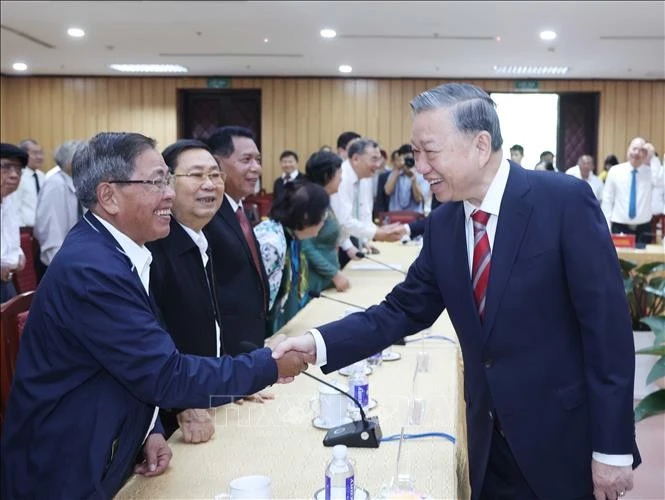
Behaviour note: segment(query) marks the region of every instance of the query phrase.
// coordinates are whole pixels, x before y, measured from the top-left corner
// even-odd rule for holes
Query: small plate
[[[401,354],[397,352],[393,351],[390,351],[386,353],[383,353],[382,358],[383,361],[395,361],[401,359]]]
[[[354,496],[354,500],[369,500],[370,498],[369,492],[365,489],[356,487],[355,495]],[[325,500],[325,489],[319,489],[314,494],[314,500]]]
[[[339,374],[347,377],[351,375],[351,366],[349,366],[343,368],[339,370],[338,371]],[[370,375],[372,372],[372,370],[368,365],[365,369],[365,375]]]
[[[350,423],[354,420],[348,417],[344,418],[341,424],[337,425],[329,426],[324,424],[320,417],[314,417],[312,420],[312,425],[318,429],[327,430],[343,425]]]

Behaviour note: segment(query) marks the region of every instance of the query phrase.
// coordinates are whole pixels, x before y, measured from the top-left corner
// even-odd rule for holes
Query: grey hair
[[[31,138],[29,138],[22,140],[19,144],[19,146],[23,151],[28,152],[29,146],[32,145],[39,145],[38,141],[35,140]]]
[[[135,158],[147,150],[154,149],[156,145],[156,140],[137,133],[126,133],[104,132],[98,134],[76,150],[72,163],[72,176],[78,199],[85,208],[90,208],[96,205],[98,201],[96,190],[100,183],[112,180],[129,180],[135,169]]]
[[[450,109],[453,120],[453,124],[458,131],[464,134],[472,134],[482,131],[488,132],[491,137],[491,145],[493,152],[501,150],[503,142],[499,121],[494,102],[486,92],[475,86],[463,83],[448,83],[423,92],[414,98],[410,104],[414,114],[433,109],[440,108]]]
[[[352,158],[356,154],[362,154],[369,148],[378,148],[378,143],[372,139],[366,138],[357,139],[350,144],[348,148],[347,155],[348,158]]]
[[[76,140],[71,140],[64,143],[57,147],[54,153],[54,162],[64,170],[66,170],[68,165],[72,162],[73,157],[77,149],[83,145],[86,141]]]

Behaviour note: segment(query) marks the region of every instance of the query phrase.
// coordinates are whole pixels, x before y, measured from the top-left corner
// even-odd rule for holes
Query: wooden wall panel
[[[45,148],[50,168],[53,149],[65,140],[90,137],[100,131],[134,130],[155,137],[161,150],[177,138],[177,88],[205,88],[206,78],[56,77],[24,77],[2,76],[0,82],[1,115],[0,134],[3,141],[16,143],[27,136],[39,140]],[[270,188],[274,179],[280,173],[278,156],[285,149],[295,149],[300,156],[302,169],[308,157],[323,144],[335,147],[337,135],[342,131],[353,130],[378,140],[382,148],[389,153],[410,139],[411,110],[408,103],[418,92],[448,81],[443,79],[263,78],[232,78],[232,88],[258,88],[262,90],[262,153],[264,160],[264,186]],[[653,141],[659,153],[665,151],[665,81],[542,80],[540,92],[600,92],[599,163],[607,154],[614,153],[623,161],[628,142],[634,135],[641,135]],[[513,92],[513,80],[469,80],[488,91]]]

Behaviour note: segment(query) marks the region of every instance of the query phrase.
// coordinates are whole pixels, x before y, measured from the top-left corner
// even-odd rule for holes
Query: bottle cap
[[[346,459],[347,455],[347,447],[344,445],[335,445],[333,448],[333,457],[336,459],[341,460]]]

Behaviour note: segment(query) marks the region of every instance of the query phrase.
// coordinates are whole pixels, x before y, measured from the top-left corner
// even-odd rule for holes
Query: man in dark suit
[[[171,211],[172,215],[168,237],[146,244],[153,256],[150,279],[151,289],[163,323],[181,353],[219,357],[224,351],[219,318],[221,316],[214,286],[214,275],[208,242],[202,230],[219,209],[224,195],[224,176],[207,146],[199,141],[190,139],[183,139],[167,147],[163,152],[164,160],[174,180],[172,184],[176,195]],[[188,409],[161,409],[160,416],[167,439],[180,427],[185,442],[197,443],[208,441],[214,433],[213,409],[207,408],[192,408]]]
[[[149,291],[151,255],[144,243],[167,236],[173,197],[168,171],[154,141],[140,134],[100,133],[78,150],[73,161],[73,178],[79,200],[89,210],[71,230],[36,292],[23,334],[3,429],[1,456],[2,498],[112,498],[133,471],[148,476],[160,475],[169,465],[171,452],[164,438],[157,414],[158,407],[201,408],[229,403],[235,395],[252,394],[286,375],[287,379],[305,366],[300,357],[276,366],[267,347],[238,357],[202,357],[180,354],[167,332],[159,325]],[[138,454],[146,459],[134,468]]]
[[[298,166],[299,159],[296,152],[289,150],[284,150],[281,154],[279,159],[283,174],[274,181],[273,192],[273,200],[275,200],[283,195],[284,191],[284,186],[286,183],[293,182],[303,177],[303,174],[299,171]]]
[[[246,343],[263,346],[264,339],[272,334],[267,321],[269,291],[266,273],[261,259],[259,246],[242,208],[242,199],[253,193],[261,173],[260,153],[254,140],[254,134],[246,128],[226,126],[215,131],[206,142],[226,176],[224,199],[220,208],[209,224],[203,228],[211,248],[222,322],[224,330],[224,345],[227,353],[236,354],[244,351]]]
[[[632,488],[632,467],[640,462],[634,440],[633,403],[634,351],[630,319],[617,256],[595,196],[587,185],[568,177],[526,170],[502,158],[500,125],[492,100],[482,89],[466,84],[446,84],[418,95],[411,104],[415,114],[412,137],[418,171],[430,182],[432,191],[444,204],[429,215],[425,244],[403,283],[397,286],[380,305],[288,340],[272,354],[277,357],[291,349],[299,350],[330,372],[387,347],[398,338],[428,328],[446,308],[458,335],[463,355],[472,499],[616,499]]]

